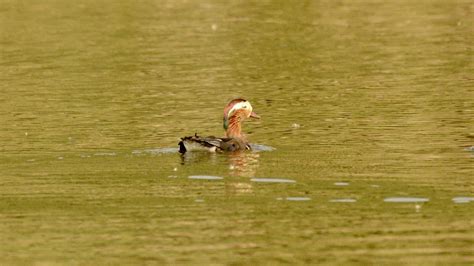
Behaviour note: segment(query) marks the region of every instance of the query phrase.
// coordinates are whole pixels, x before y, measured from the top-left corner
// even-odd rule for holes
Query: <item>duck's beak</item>
[[[252,111],[250,115],[251,119],[252,118],[260,119],[261,117],[254,112]]]

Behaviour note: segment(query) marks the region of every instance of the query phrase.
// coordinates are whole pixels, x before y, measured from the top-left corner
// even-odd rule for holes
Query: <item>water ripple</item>
[[[332,199],[328,201],[330,202],[345,203],[353,203],[357,201],[356,199],[348,198],[341,198],[339,199]]]
[[[179,149],[177,148],[173,148],[169,147],[167,148],[160,148],[152,149],[136,150],[132,151],[132,154],[138,155],[143,154],[150,154],[154,155],[163,154],[178,153]]]
[[[296,181],[294,180],[289,179],[275,178],[252,178],[251,181],[253,182],[270,183],[296,183]]]
[[[221,180],[224,178],[219,176],[202,175],[192,175],[187,177],[190,179],[194,179],[205,180]]]
[[[467,203],[474,202],[474,197],[456,197],[452,198],[452,200],[454,203]]]
[[[415,203],[428,202],[429,200],[430,199],[426,198],[408,197],[390,197],[384,199],[384,202],[401,203]]]
[[[312,199],[308,197],[286,197],[285,199],[288,201],[309,201]],[[280,197],[278,198],[276,199],[278,200],[282,200],[285,198]]]
[[[261,144],[251,143],[249,144],[252,150],[257,152],[262,151],[272,151],[276,149],[270,146],[268,146]]]

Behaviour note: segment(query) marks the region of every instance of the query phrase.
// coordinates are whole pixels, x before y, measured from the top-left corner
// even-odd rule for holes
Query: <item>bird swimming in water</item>
[[[206,150],[211,152],[220,151],[227,151],[231,152],[233,151],[250,150],[251,148],[246,137],[242,132],[242,122],[248,118],[261,118],[253,110],[252,105],[246,100],[238,98],[230,101],[224,109],[223,126],[226,132],[226,137],[222,138],[211,136],[205,137],[201,137],[196,134],[192,136],[183,137],[179,143],[179,152],[184,154],[189,151],[202,150]]]

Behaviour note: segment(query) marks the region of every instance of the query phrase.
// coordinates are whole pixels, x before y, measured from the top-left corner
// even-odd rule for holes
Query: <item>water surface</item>
[[[0,0],[0,255],[0,264],[272,264],[474,264],[473,212],[473,190],[474,103],[473,2],[465,0],[389,1],[92,1],[24,1]],[[222,108],[235,96],[249,99],[262,120],[245,122],[244,130],[252,143],[257,143],[255,152],[224,154],[195,153],[182,156],[177,153],[177,143],[183,135],[222,135]],[[429,198],[429,202],[386,203],[384,198]],[[292,180],[292,183],[261,183],[262,178]],[[195,180],[191,176],[223,177],[218,180]]]

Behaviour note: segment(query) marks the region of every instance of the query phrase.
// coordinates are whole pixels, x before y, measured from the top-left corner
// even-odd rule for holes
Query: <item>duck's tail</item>
[[[182,138],[180,142],[178,143],[179,147],[179,152],[183,154],[187,151],[186,146],[185,146],[183,138]]]
[[[214,152],[217,150],[215,149],[220,149],[220,146],[221,140],[212,136],[208,137],[201,137],[196,134],[193,136],[187,136],[180,139],[182,140],[178,143],[179,147],[179,152],[183,154],[187,152],[192,150],[195,151],[200,151],[198,150]]]

